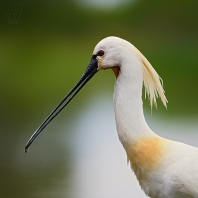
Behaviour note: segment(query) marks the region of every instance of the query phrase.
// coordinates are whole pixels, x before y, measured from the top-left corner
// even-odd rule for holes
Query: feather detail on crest
[[[163,88],[163,82],[162,80],[150,63],[143,55],[137,48],[136,51],[135,49],[136,53],[141,59],[143,64],[143,78],[145,90],[145,99],[147,94],[150,102],[151,109],[152,111],[153,103],[157,109],[157,103],[156,98],[160,97],[164,106],[167,108],[167,102],[168,102],[166,98],[164,89]]]

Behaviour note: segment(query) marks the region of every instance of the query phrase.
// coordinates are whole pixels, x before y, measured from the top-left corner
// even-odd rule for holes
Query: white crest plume
[[[153,105],[154,104],[157,109],[157,103],[156,98],[158,98],[158,96],[161,98],[162,102],[167,109],[167,102],[168,102],[164,93],[165,93],[164,89],[163,88],[163,82],[161,78],[155,70],[150,63],[144,56],[136,47],[135,49],[135,53],[141,58],[143,65],[143,78],[145,90],[145,99],[147,93],[150,102],[151,110]]]

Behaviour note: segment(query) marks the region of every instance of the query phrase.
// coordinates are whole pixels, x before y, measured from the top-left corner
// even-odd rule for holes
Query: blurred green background
[[[22,1],[4,1],[0,2],[0,87],[1,91],[0,104],[0,136],[0,143],[1,147],[0,154],[0,198],[46,197],[50,198],[77,197],[78,189],[71,190],[75,159],[71,144],[73,137],[72,129],[76,122],[76,115],[96,97],[104,97],[108,100],[112,98],[114,79],[112,71],[99,72],[60,116],[52,123],[32,146],[27,155],[23,153],[24,145],[33,132],[76,82],[84,71],[90,59],[94,46],[103,38],[109,36],[118,36],[131,42],[144,54],[163,79],[167,98],[169,102],[167,112],[158,100],[158,110],[153,110],[153,120],[157,117],[166,120],[188,120],[197,122],[198,100],[198,0],[172,0],[162,1],[152,0],[148,1],[144,0],[115,0],[104,0],[100,1],[92,0]],[[144,104],[146,112],[150,109],[147,100]],[[13,3],[17,3],[18,9],[14,10]],[[64,178],[65,183],[60,182]]]

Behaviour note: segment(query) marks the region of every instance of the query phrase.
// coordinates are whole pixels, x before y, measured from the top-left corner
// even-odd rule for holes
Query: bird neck
[[[114,109],[115,113],[116,125],[118,133],[119,138],[126,150],[129,145],[133,144],[141,138],[144,137],[148,137],[155,136],[154,132],[149,128],[145,120],[143,109],[142,95],[143,73],[143,67],[141,62],[136,55],[131,55],[123,61],[121,66],[120,71],[115,83],[114,98]]]
[[[116,123],[119,138],[125,149],[127,154],[127,158],[130,163],[133,170],[141,186],[148,195],[151,189],[150,182],[153,179],[155,171],[160,167],[161,158],[164,154],[164,148],[167,148],[168,142],[153,132],[146,123],[143,111],[142,93],[143,77],[143,65],[140,59],[134,54],[130,54],[125,60],[121,62],[120,70],[115,83],[114,98],[114,107]]]

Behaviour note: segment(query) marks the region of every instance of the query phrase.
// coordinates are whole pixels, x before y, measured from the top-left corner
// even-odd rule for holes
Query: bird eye
[[[104,55],[104,51],[103,50],[99,50],[97,54],[97,56],[103,56]]]

